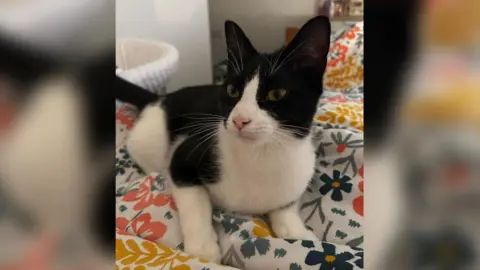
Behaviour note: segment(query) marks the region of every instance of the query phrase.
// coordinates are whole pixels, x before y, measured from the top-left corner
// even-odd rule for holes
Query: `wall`
[[[167,90],[171,91],[186,86],[201,84],[207,84],[212,82],[212,77],[211,48],[209,31],[208,0],[143,0],[139,1],[123,0],[116,0],[116,36],[121,38],[132,37],[142,38],[165,41],[173,45],[179,50],[180,56],[179,69],[167,86]]]
[[[232,20],[241,26],[256,48],[261,51],[271,51],[277,49],[285,43],[285,28],[293,26],[299,27],[314,15],[316,0],[213,0],[209,0],[210,12],[210,24],[212,40],[212,57],[215,64],[223,60],[226,55],[226,51],[224,37],[224,24],[225,20]],[[344,24],[341,22],[332,22],[332,31],[341,28]]]
[[[114,34],[113,30],[115,17],[114,10],[115,0],[105,0],[101,1],[95,0],[68,1],[58,0],[11,0],[7,1],[0,1],[0,19],[1,31],[25,40],[29,42],[37,48],[45,50],[54,55],[63,59],[70,58],[79,59],[97,53],[106,47],[111,47],[114,41]]]

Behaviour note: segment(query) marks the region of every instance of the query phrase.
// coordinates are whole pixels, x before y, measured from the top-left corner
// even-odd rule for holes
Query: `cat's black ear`
[[[286,61],[291,61],[291,62],[295,68],[305,68],[322,76],[325,70],[330,44],[331,26],[328,18],[324,16],[318,16],[311,19],[306,23],[302,27],[291,42],[287,46],[282,55],[285,58],[291,57],[291,59],[286,59]]]
[[[235,22],[231,21],[225,21],[225,32],[226,42],[228,57],[235,69],[242,71],[245,60],[258,53],[252,45],[250,41],[242,30]]]

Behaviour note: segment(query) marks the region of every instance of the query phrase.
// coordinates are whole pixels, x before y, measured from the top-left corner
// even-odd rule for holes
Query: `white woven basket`
[[[176,70],[178,66],[179,54],[177,49],[168,43],[137,39],[117,39],[116,44],[116,53],[117,75],[133,83],[150,91],[160,94],[165,93],[165,86],[168,81]]]

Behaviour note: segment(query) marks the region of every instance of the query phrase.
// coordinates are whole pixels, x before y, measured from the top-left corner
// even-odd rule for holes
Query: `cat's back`
[[[183,88],[168,95],[162,102],[162,106],[171,117],[181,115],[187,113],[218,113],[220,92],[223,88],[222,86],[214,85],[203,85],[199,86],[195,86]]]

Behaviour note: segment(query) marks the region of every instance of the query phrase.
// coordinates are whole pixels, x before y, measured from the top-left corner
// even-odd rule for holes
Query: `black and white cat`
[[[230,21],[225,22],[226,39],[230,64],[225,85],[192,87],[179,90],[156,102],[146,105],[153,96],[144,92],[129,91],[120,87],[116,89],[118,98],[144,108],[128,138],[127,148],[133,158],[147,173],[162,172],[172,184],[172,192],[178,208],[186,252],[197,256],[216,261],[220,259],[221,253],[211,219],[212,205],[236,212],[252,214],[268,214],[273,229],[278,238],[315,239],[314,233],[306,229],[300,216],[297,202],[305,190],[314,172],[315,155],[310,133],[311,125],[322,90],[322,78],[326,65],[330,42],[331,27],[328,18],[320,16],[310,20],[303,26],[290,44],[272,53],[258,53],[238,25]]]

